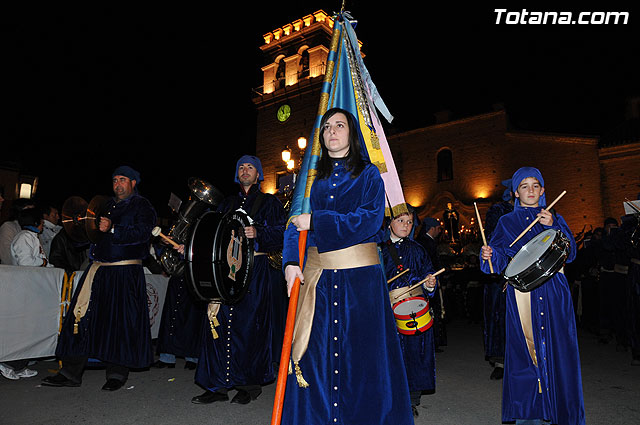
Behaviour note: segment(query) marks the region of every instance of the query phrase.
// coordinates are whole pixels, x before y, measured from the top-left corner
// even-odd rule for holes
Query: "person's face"
[[[58,224],[58,222],[60,218],[58,210],[55,208],[51,208],[49,214],[45,214],[43,215],[44,219],[45,219],[53,224]]]
[[[536,178],[531,177],[527,177],[520,183],[515,194],[516,198],[518,198],[522,206],[527,207],[538,207],[540,197],[544,194],[544,189]]]
[[[437,240],[440,235],[442,231],[442,226],[439,225],[429,228],[430,229],[426,232],[435,240]]]
[[[238,168],[238,178],[240,182],[243,187],[249,187],[252,185],[256,184],[258,180],[259,174],[258,170],[250,163],[242,163]]]
[[[347,118],[343,113],[337,112],[326,121],[322,130],[323,134],[324,144],[328,151],[329,157],[334,158],[345,158],[349,151],[349,127]]]
[[[405,214],[395,218],[395,219],[391,221],[390,228],[391,232],[396,236],[400,238],[404,238],[408,236],[412,229],[413,224],[413,220],[411,216]]]
[[[132,195],[134,189],[136,184],[136,180],[132,180],[125,176],[119,175],[115,175],[112,181],[113,185],[113,190],[115,195],[118,200],[123,200],[127,198]]]

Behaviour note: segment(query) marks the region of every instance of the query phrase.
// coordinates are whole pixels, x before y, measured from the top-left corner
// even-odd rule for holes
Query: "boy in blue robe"
[[[410,237],[413,226],[413,217],[408,214],[402,214],[392,220],[389,227],[390,231],[389,239],[380,245],[385,273],[388,281],[393,279],[389,284],[389,290],[409,287],[425,279],[430,278],[420,287],[416,288],[406,295],[394,302],[393,295],[391,295],[393,305],[409,296],[415,297],[432,298],[436,288],[436,278],[430,275],[434,272],[430,259],[423,247]],[[413,335],[406,335],[399,333],[400,340],[409,387],[413,415],[418,416],[418,407],[423,392],[430,393],[435,392],[435,350],[432,318],[430,327],[422,332],[418,331]]]
[[[566,278],[560,269],[548,281],[529,292],[523,293],[508,285],[505,319],[506,329],[505,370],[503,385],[502,421],[506,422],[527,423],[542,423],[543,419],[554,424],[577,425],[585,424],[585,418],[579,355],[573,305],[570,289]],[[491,259],[495,272],[502,272],[521,247],[543,230],[554,229],[561,231],[570,241],[570,252],[566,261],[571,262],[576,256],[576,245],[571,231],[563,218],[545,209],[544,181],[539,170],[532,167],[524,167],[516,171],[512,179],[512,188],[516,198],[514,211],[501,217],[487,246],[482,247],[481,254],[483,272],[490,273],[487,259]],[[528,225],[538,217],[541,219],[513,247],[509,246]],[[531,339],[527,342],[526,333]]]

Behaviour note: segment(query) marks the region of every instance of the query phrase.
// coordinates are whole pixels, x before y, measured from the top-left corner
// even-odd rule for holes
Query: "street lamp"
[[[296,172],[296,161],[292,157],[292,152],[288,145],[281,153],[282,160],[286,163],[287,169],[290,172]],[[304,155],[305,150],[307,146],[307,140],[303,135],[297,139],[297,146],[298,144],[300,164]]]
[[[285,163],[288,163],[290,161],[291,157],[291,151],[288,146],[282,151],[281,155],[282,159]]]

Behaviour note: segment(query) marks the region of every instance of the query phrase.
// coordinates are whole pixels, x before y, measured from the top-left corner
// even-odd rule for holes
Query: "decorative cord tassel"
[[[214,339],[218,339],[219,336],[214,327],[220,325],[215,317],[213,321],[210,320],[210,326],[213,338]]]
[[[75,335],[79,333],[79,328],[77,318],[76,321],[73,326],[73,334]]]
[[[542,392],[541,382],[539,378],[538,379],[539,389],[539,393],[543,393]]]
[[[302,374],[300,367],[298,362],[294,362],[295,371],[296,377],[297,382],[299,387],[304,388],[310,387],[309,386],[309,385],[303,377]]]

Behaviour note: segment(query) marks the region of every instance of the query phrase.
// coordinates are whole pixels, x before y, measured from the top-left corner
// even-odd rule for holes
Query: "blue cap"
[[[237,161],[234,181],[237,183],[240,183],[238,176],[238,171],[241,164],[249,163],[253,165],[257,169],[258,173],[258,181],[263,181],[264,177],[260,159],[255,156],[249,155],[244,155]]]
[[[127,177],[131,180],[135,180],[137,185],[139,185],[141,181],[140,173],[128,166],[123,165],[116,168],[112,174],[112,178],[116,176],[121,175]]]
[[[544,181],[542,177],[541,173],[537,168],[531,167],[522,167],[515,172],[512,178],[512,191],[515,193],[518,187],[523,180],[530,177],[537,179],[541,186],[544,187]],[[538,205],[543,208],[546,207],[546,198],[544,192],[540,197]],[[515,201],[515,206],[518,207],[520,206],[519,200],[517,197]]]

